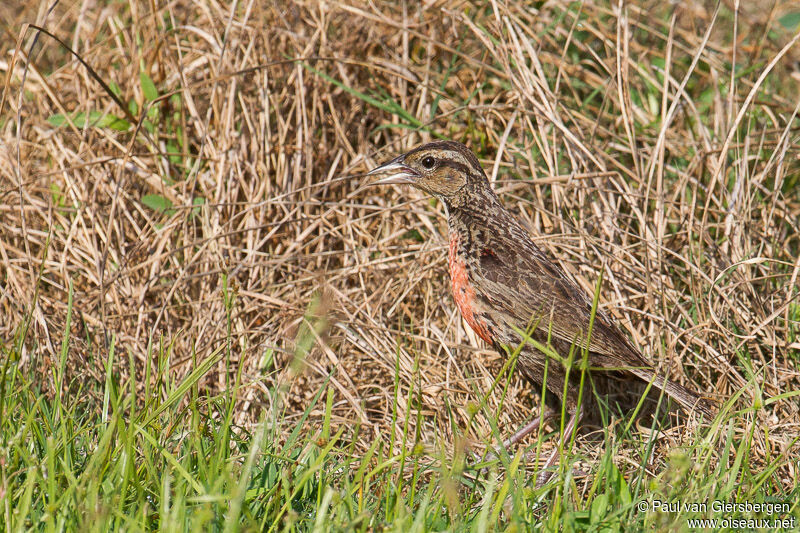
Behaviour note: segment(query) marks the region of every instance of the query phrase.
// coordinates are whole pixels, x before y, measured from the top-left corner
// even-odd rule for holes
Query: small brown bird
[[[713,403],[679,384],[660,376],[604,312],[597,310],[592,324],[592,299],[535,245],[518,221],[501,205],[475,155],[463,144],[451,141],[439,141],[420,146],[372,170],[369,175],[384,176],[374,184],[409,184],[438,198],[447,208],[449,233],[449,269],[453,295],[463,317],[479,337],[491,344],[503,355],[523,344],[516,367],[540,389],[546,373],[546,389],[562,402],[570,416],[561,443],[573,431],[592,395],[588,383],[610,373],[636,377],[664,391],[685,409],[711,416],[714,411]],[[577,368],[567,369],[565,363],[572,346],[578,348],[574,360],[580,363],[582,353],[588,348],[588,366],[580,408],[578,402],[582,371]],[[504,445],[509,446],[540,425],[537,418],[509,438]],[[555,458],[555,451],[544,466],[551,466]],[[562,358],[554,360],[550,346]],[[537,343],[552,355],[536,349]]]

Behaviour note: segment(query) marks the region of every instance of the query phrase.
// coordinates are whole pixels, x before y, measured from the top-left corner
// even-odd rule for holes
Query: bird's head
[[[437,197],[449,205],[458,202],[459,197],[476,186],[488,185],[488,181],[476,156],[462,143],[451,141],[438,141],[422,145],[383,164],[369,172],[368,175],[382,177],[373,185],[392,184],[409,184],[432,195]]]

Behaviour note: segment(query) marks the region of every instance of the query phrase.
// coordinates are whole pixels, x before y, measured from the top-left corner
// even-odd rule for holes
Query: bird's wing
[[[495,319],[522,329],[534,325],[539,330],[568,343],[572,343],[581,348],[587,348],[592,302],[588,295],[573,282],[560,267],[551,262],[518,225],[509,235],[509,242],[496,242],[482,251],[477,266],[478,272],[474,282],[477,294],[486,300],[486,308],[496,315]],[[608,365],[625,366],[637,365],[650,366],[622,333],[603,312],[597,310],[588,344],[589,351],[604,355]]]

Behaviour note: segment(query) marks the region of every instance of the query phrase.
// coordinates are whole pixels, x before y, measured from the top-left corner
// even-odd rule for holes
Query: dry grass
[[[414,190],[364,188],[363,171],[399,152],[440,135],[465,142],[476,150],[503,200],[588,291],[605,268],[602,303],[650,358],[675,378],[724,400],[741,391],[740,407],[798,389],[800,224],[797,75],[798,38],[778,22],[792,4],[778,2],[770,11],[743,7],[735,18],[728,4],[668,12],[664,1],[619,7],[602,2],[542,3],[531,9],[514,0],[480,7],[468,2],[429,2],[425,5],[351,2],[252,2],[233,5],[178,0],[152,9],[149,3],[30,5],[0,8],[5,38],[0,66],[4,79],[0,116],[0,337],[7,343],[30,322],[21,356],[47,389],[60,346],[70,284],[76,309],[67,368],[73,385],[102,380],[104,355],[113,336],[119,353],[131,353],[135,369],[122,357],[118,372],[142,372],[150,343],[171,343],[170,373],[180,377],[228,338],[228,323],[244,384],[236,422],[247,425],[272,406],[263,391],[271,381],[285,383],[287,417],[297,416],[330,373],[334,392],[333,424],[361,425],[357,447],[401,435],[405,422],[431,447],[450,449],[504,362],[463,325],[448,292],[443,208]],[[755,455],[792,454],[778,475],[788,485],[795,479],[800,427],[797,397],[789,396],[742,415],[735,431],[766,423],[770,436],[756,432]],[[36,20],[64,41],[132,106],[131,130],[47,122],[55,114],[100,111],[127,118],[110,94],[62,46],[22,24]],[[536,403],[525,383],[513,378],[497,423],[506,430],[520,426]],[[201,383],[205,391],[221,391],[233,380],[222,363]],[[318,337],[300,368],[289,363],[304,350],[294,344],[312,324]],[[484,441],[492,430],[480,413],[467,437]],[[225,279],[237,294],[230,323],[222,296]],[[658,443],[662,454],[681,439],[677,432],[665,432]],[[502,385],[486,398],[489,413],[501,402]],[[153,80],[160,97],[154,100],[140,74]],[[265,357],[274,351],[278,373],[265,368]],[[172,204],[167,213],[152,207],[165,198]]]

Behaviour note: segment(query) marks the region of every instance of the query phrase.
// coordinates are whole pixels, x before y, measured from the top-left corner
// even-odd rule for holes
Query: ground
[[[798,518],[800,511],[717,513],[692,507],[664,513],[651,502],[798,502],[800,307],[799,9],[791,2],[674,5],[666,2],[286,2],[222,3],[177,1],[164,4],[132,2],[4,4],[0,9],[3,30],[0,109],[0,362],[0,496],[5,527],[79,528],[83,523],[130,529],[257,528],[461,529],[495,527],[688,529],[692,518]],[[627,413],[580,433],[550,486],[535,488],[536,460],[521,466],[525,449],[553,449],[558,421],[481,473],[473,457],[540,412],[538,393],[513,372],[514,361],[489,348],[462,322],[449,291],[445,208],[414,189],[367,187],[366,170],[424,141],[458,139],[476,152],[504,204],[527,226],[533,238],[591,294],[602,274],[599,304],[660,370],[720,401],[723,409],[713,422],[675,416],[656,425]]]

